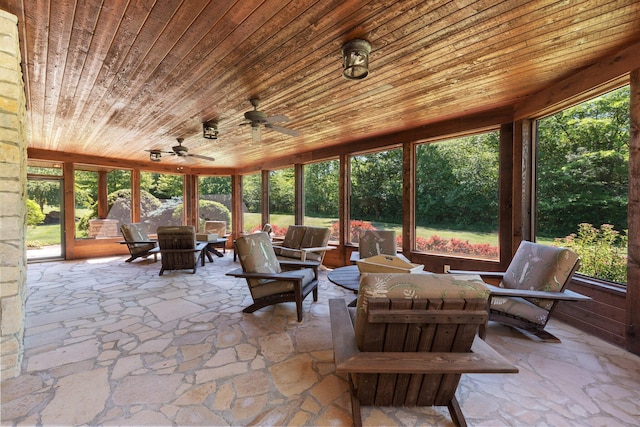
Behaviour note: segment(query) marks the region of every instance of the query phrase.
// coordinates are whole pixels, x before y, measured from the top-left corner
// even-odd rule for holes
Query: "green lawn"
[[[418,237],[428,238],[433,235],[446,239],[456,238],[464,241],[468,241],[473,244],[483,244],[487,243],[496,246],[498,245],[498,238],[497,233],[487,233],[455,230],[418,227],[416,231]],[[245,231],[248,231],[260,226],[261,214],[257,213],[244,213]],[[329,227],[338,220],[334,218],[325,218],[305,217],[305,224],[313,226]],[[272,214],[270,217],[271,223],[275,225],[294,223],[294,215],[288,215]],[[373,222],[372,225],[378,229],[395,230],[398,236],[402,231],[401,225],[385,223]]]
[[[27,226],[26,241],[28,247],[35,247],[61,244],[61,229],[59,224],[52,224],[50,225]]]

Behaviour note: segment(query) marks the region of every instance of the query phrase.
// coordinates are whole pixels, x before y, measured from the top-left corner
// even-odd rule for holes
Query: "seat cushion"
[[[224,237],[226,234],[227,224],[226,226],[226,221],[205,221],[204,226],[204,233],[214,233],[218,235],[218,237]]]
[[[563,290],[572,274],[579,259],[576,253],[566,248],[543,245],[526,241],[522,241],[502,280],[501,286],[505,288],[559,292]],[[550,300],[528,299],[533,303],[547,310],[551,308],[554,302]]]
[[[509,315],[511,317],[520,318],[525,319],[535,324],[545,326],[550,312],[524,298],[514,297],[507,298],[503,297],[493,297],[490,308],[492,312]]]
[[[142,225],[137,223],[133,223],[131,224],[123,224],[121,227],[121,231],[126,242],[142,242],[150,240],[146,231]],[[146,253],[157,245],[153,243],[134,243],[128,245],[131,255],[137,255]]]
[[[300,245],[300,249],[308,248],[323,247],[327,245],[331,231],[325,227],[314,227],[308,226]],[[306,260],[317,261],[321,261],[323,254],[316,252],[309,252],[306,256]]]
[[[294,292],[294,282],[285,280],[265,280],[260,283],[250,284],[250,291],[254,299],[285,292]],[[302,287],[312,282],[315,278],[314,270],[307,268],[306,269],[287,271],[281,273],[280,275],[284,277],[288,276],[293,277],[297,277],[303,274]]]
[[[239,237],[236,241],[236,247],[239,259],[244,272],[251,273],[266,273],[277,274],[281,272],[280,264],[277,259],[271,242],[267,233],[259,232]],[[269,281],[268,279],[249,279],[248,282],[251,287],[265,283]]]
[[[372,298],[439,299],[479,299],[488,300],[489,291],[484,282],[476,276],[471,276],[466,280],[446,274],[436,274],[430,273],[410,274],[368,273],[362,274],[358,295],[355,328],[357,346],[362,349],[367,312],[368,300]]]
[[[366,230],[361,233],[359,240],[359,254],[361,259],[381,254],[392,255],[397,255],[397,247],[395,230]]]
[[[301,249],[301,244],[305,234],[307,227],[300,225],[289,225],[287,232],[281,246],[286,248],[297,249]]]

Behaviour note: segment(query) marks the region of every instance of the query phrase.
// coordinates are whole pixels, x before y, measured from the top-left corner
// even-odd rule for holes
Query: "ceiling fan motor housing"
[[[267,118],[266,114],[260,111],[255,110],[253,111],[248,111],[243,114],[245,118],[253,123],[257,123],[262,124],[267,123]]]

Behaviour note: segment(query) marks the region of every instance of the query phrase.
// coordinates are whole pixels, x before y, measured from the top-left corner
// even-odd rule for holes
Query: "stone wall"
[[[26,277],[27,266],[25,245],[26,217],[26,162],[27,158],[25,120],[26,113],[23,81],[21,72],[17,20],[15,16],[0,10],[0,330],[1,380],[17,376],[20,372],[23,350],[23,342],[25,321]]]

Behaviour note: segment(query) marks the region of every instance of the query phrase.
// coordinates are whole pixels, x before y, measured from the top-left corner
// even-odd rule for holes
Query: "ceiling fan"
[[[299,136],[300,132],[280,126],[274,123],[286,122],[290,119],[283,115],[268,116],[264,113],[258,110],[260,99],[254,98],[249,101],[255,109],[244,113],[244,117],[247,121],[240,125],[251,125],[252,133],[252,139],[254,143],[260,142],[261,125],[268,129],[274,130],[278,132],[292,136]]]
[[[159,162],[162,154],[167,154],[184,158],[189,157],[199,158],[210,161],[215,161],[215,158],[201,155],[197,154],[192,154],[188,153],[188,148],[182,145],[184,138],[177,138],[178,145],[171,146],[172,151],[165,151],[157,149],[145,150],[149,152],[151,161]]]

